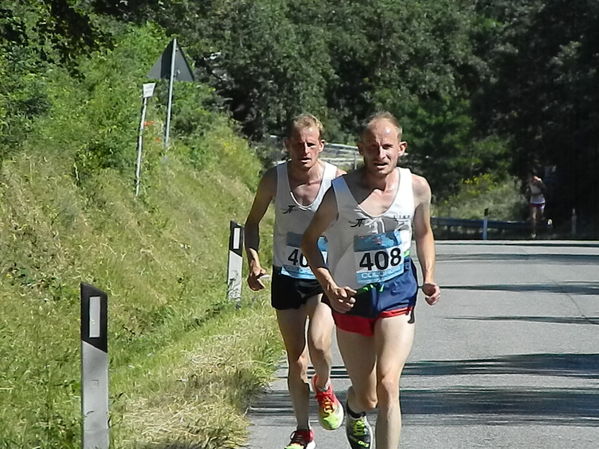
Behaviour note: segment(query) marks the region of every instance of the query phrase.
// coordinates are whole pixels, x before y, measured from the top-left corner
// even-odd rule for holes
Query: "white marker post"
[[[229,254],[228,252],[228,275],[227,273],[228,285],[227,293],[229,299],[233,299],[239,301],[241,297],[242,274],[243,252],[243,227],[235,222],[230,221]]]
[[[81,283],[81,388],[82,424],[82,449],[108,449],[109,445],[108,380],[107,327],[107,294],[91,285]]]
[[[141,179],[142,152],[143,142],[143,132],[145,125],[145,117],[147,108],[147,104],[148,98],[152,97],[156,83],[143,83],[142,98],[142,106],[141,117],[138,135],[138,147],[136,165],[136,183],[135,194],[136,198],[139,195]]]
[[[483,223],[482,238],[483,240],[487,240],[488,238],[488,221],[489,209],[485,207],[484,212]]]

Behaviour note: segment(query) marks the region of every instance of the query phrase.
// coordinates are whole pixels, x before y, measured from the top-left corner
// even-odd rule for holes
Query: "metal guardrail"
[[[328,162],[342,167],[343,168],[356,168],[358,163],[361,159],[358,150],[357,146],[333,143],[326,143],[323,151],[320,156],[321,159]],[[273,161],[278,161],[285,152],[283,145],[283,138],[276,135],[269,135],[267,141],[275,150],[272,157]]]
[[[450,233],[453,228],[465,230],[466,229],[474,229],[480,231],[482,240],[487,240],[488,236],[488,230],[493,229],[501,232],[508,231],[522,233],[531,232],[531,224],[526,221],[515,221],[489,220],[487,216],[482,219],[466,219],[446,217],[431,217],[431,224],[435,227],[445,227]],[[552,229],[551,221],[537,223],[536,228],[539,231],[548,231]]]
[[[477,228],[482,230],[485,225],[485,219],[464,219],[445,217],[431,217],[431,223],[436,226],[455,227]],[[490,220],[486,220],[486,224],[487,228],[490,228],[504,230],[530,230],[530,223],[523,221],[510,221]]]
[[[350,166],[354,169],[356,168],[359,160],[358,148],[355,146],[331,143],[326,143],[320,158],[330,163],[341,166]]]

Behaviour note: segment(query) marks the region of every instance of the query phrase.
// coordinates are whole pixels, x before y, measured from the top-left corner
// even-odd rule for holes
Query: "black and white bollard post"
[[[106,293],[90,285],[81,283],[81,389],[82,423],[82,449],[108,449],[109,445],[108,380],[107,327],[107,306],[108,298]]]
[[[243,227],[235,222],[230,221],[229,254],[228,252],[228,270],[227,274],[228,284],[227,294],[229,299],[239,301],[241,297],[243,250]]]

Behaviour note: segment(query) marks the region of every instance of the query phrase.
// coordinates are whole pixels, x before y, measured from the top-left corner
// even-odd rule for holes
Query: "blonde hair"
[[[319,119],[313,115],[308,113],[304,113],[294,117],[294,118],[289,125],[287,131],[287,137],[291,137],[294,131],[311,127],[317,128],[319,133],[319,139],[323,139],[322,138],[324,130],[323,126]]]

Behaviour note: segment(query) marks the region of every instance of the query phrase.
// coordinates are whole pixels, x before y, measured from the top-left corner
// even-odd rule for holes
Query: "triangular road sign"
[[[170,79],[171,73],[171,69],[173,46],[174,42],[175,45],[174,78],[179,81],[194,81],[194,76],[181,48],[173,39],[156,62],[148,74],[148,78],[153,79]]]

